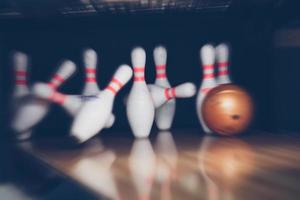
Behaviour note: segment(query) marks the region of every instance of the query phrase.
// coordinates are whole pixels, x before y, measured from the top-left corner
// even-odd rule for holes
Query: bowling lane
[[[157,133],[149,139],[141,139],[133,140],[132,138],[107,136],[93,139],[80,148],[67,148],[60,139],[52,139],[20,143],[17,148],[33,159],[44,163],[45,170],[58,172],[64,178],[77,184],[99,198],[105,197],[109,199],[202,199],[208,200],[229,199],[237,200],[270,199],[275,200],[283,199],[296,200],[300,194],[299,186],[300,180],[300,138],[296,136],[285,136],[266,133],[255,133],[245,136],[233,138],[210,136],[203,137],[196,131],[182,131],[170,132],[166,131]]]

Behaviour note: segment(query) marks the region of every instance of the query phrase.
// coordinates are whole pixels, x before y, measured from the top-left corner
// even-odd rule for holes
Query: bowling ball
[[[203,118],[207,126],[213,131],[222,135],[230,136],[236,134],[243,132],[247,129],[252,119],[253,115],[253,102],[249,94],[245,90],[240,87],[236,85],[230,84],[224,84],[214,88],[209,92],[205,98],[202,106],[202,110]]]

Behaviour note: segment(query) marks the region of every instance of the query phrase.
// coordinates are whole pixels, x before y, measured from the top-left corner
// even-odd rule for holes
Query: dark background
[[[143,46],[147,53],[146,76],[147,83],[153,83],[155,74],[152,52],[154,47],[159,44],[165,45],[168,50],[168,64],[167,73],[169,80],[173,86],[184,82],[191,81],[199,87],[202,79],[199,56],[199,48],[206,43],[212,43],[216,45],[221,42],[228,42],[231,46],[231,76],[235,83],[247,89],[254,98],[256,105],[256,117],[251,128],[276,132],[281,130],[298,131],[300,127],[298,120],[300,93],[298,88],[300,67],[298,65],[298,57],[299,47],[286,47],[282,48],[274,47],[273,36],[275,31],[287,27],[297,27],[299,17],[297,13],[298,3],[283,1],[233,1],[225,11],[211,10],[199,12],[167,12],[163,13],[141,12],[132,14],[124,13],[111,14],[105,13],[94,16],[83,16],[61,17],[54,15],[44,16],[42,11],[31,16],[31,10],[25,7],[29,14],[22,18],[13,19],[5,18],[0,20],[1,86],[1,136],[9,132],[9,103],[14,79],[9,58],[11,50],[21,50],[31,57],[29,84],[39,81],[47,81],[57,68],[59,62],[63,59],[70,59],[77,64],[77,73],[59,90],[65,93],[79,94],[83,87],[84,75],[81,57],[82,49],[86,47],[92,47],[97,51],[99,58],[97,78],[100,88],[104,88],[119,65],[125,63],[131,65],[130,58],[130,52],[134,46]],[[35,129],[35,136],[67,134],[71,119],[59,106],[53,105],[51,111],[47,116]],[[200,128],[195,109],[195,98],[177,101],[176,115],[173,128]],[[128,93],[132,83],[131,81],[120,93],[117,97],[114,106],[114,112],[117,118],[112,130],[129,130],[123,101],[124,95]]]

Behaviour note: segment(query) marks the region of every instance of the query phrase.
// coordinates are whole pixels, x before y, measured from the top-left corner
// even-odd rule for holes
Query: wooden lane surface
[[[276,136],[269,134],[259,134],[237,138],[228,138],[208,136],[202,137],[191,131],[182,131],[175,134],[170,132],[159,132],[155,138],[139,140],[134,140],[127,138],[111,137],[101,139],[96,138],[79,148],[63,148],[63,145],[58,145],[58,139],[42,141],[20,143],[19,148],[47,165],[49,169],[54,169],[66,177],[88,189],[100,197],[106,197],[110,199],[132,200],[137,199],[142,200],[153,199],[172,200],[183,199],[218,200],[224,199],[237,200],[280,199],[291,200],[300,198],[300,137]]]

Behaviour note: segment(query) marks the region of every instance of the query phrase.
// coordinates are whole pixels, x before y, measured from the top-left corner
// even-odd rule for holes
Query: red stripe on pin
[[[96,69],[87,67],[85,69],[86,73],[96,74],[94,73],[96,73]]]
[[[224,71],[219,71],[218,74],[220,76],[224,75],[228,75],[230,73],[226,70]]]
[[[218,63],[219,67],[227,67],[229,64],[229,62],[220,62]]]
[[[54,89],[57,87],[53,82],[49,82],[51,83],[48,83],[48,86]]]
[[[113,88],[113,87],[109,85],[107,88],[109,90],[115,94],[118,92]]]
[[[156,68],[156,70],[162,70],[166,69],[166,65],[157,65]]]
[[[177,95],[176,94],[175,88],[171,88],[171,94],[173,98]]]
[[[169,89],[167,87],[164,92],[166,98],[168,101],[171,97],[169,95],[169,91],[168,93]]]
[[[27,83],[27,81],[25,80],[16,80],[15,83],[17,85],[26,85]]]
[[[205,94],[206,94],[213,88],[203,88],[202,90],[201,88],[201,92]]]
[[[214,69],[214,65],[203,65],[203,69],[206,70],[210,70]]]
[[[134,81],[136,82],[137,81],[144,81],[146,79],[143,77],[134,77]]]
[[[64,78],[57,74],[57,75],[54,76],[53,79],[54,80],[61,82],[65,81],[64,80]]]
[[[204,78],[203,76],[204,79],[214,78],[214,74],[212,73],[208,73],[210,74],[204,74]]]
[[[133,70],[135,72],[144,72],[145,68],[143,67],[134,67]]]
[[[86,77],[85,82],[96,82],[96,79],[93,77]]]
[[[59,104],[63,104],[65,100],[65,95],[55,92],[54,92],[52,96],[49,98],[52,99],[54,101]]]
[[[27,75],[27,72],[25,71],[15,71],[15,75],[18,76],[22,76],[22,77]]]
[[[157,73],[156,78],[161,79],[162,79],[166,78],[166,74],[165,73],[163,74],[158,74]]]
[[[120,88],[123,87],[123,84],[118,80],[114,78],[112,80],[113,83],[117,84]]]

